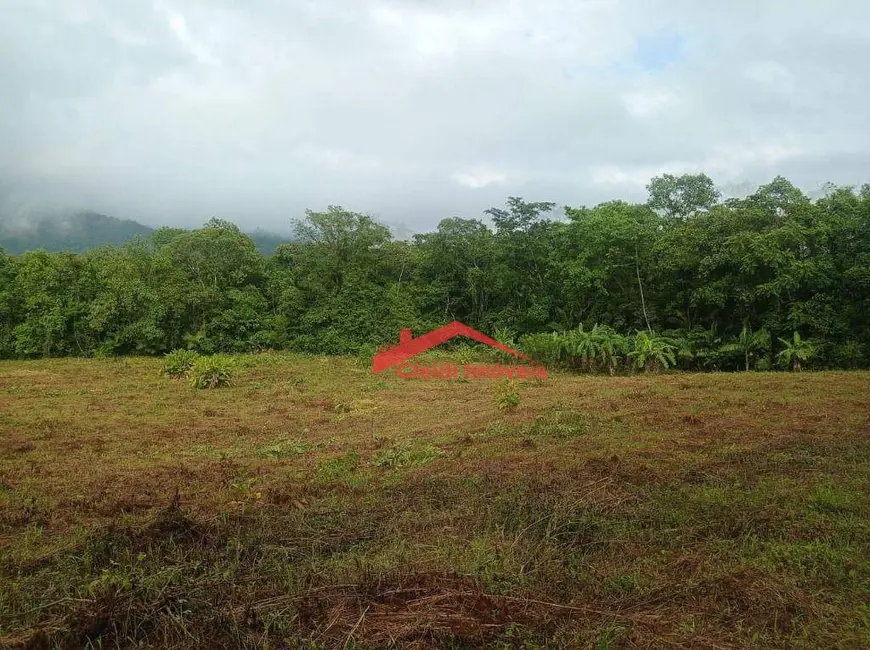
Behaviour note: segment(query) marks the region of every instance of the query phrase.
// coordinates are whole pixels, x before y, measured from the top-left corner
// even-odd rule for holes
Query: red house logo
[[[458,366],[454,364],[421,368],[418,364],[410,364],[409,359],[457,336],[463,336],[505,352],[529,362],[529,367],[523,366],[516,368],[498,365],[487,368],[465,364],[465,378],[530,377],[546,378],[546,370],[527,356],[458,321],[453,322],[413,339],[411,329],[402,329],[400,333],[399,344],[376,354],[372,361],[372,373],[377,374],[395,366],[397,370],[397,375],[405,379],[416,378],[458,378]]]

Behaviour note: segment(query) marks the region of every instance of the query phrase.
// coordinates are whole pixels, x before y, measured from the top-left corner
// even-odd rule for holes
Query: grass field
[[[870,648],[870,373],[671,374],[612,378],[562,375],[516,383],[519,406],[500,409],[498,381],[410,381],[374,375],[353,360],[281,355],[243,357],[232,387],[205,391],[162,376],[158,359],[60,360],[0,363],[0,647],[91,647],[490,648]]]

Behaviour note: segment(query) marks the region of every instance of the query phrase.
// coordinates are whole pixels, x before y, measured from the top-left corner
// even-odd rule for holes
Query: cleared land
[[[384,647],[598,648],[869,647],[870,632],[870,373],[686,374],[610,378],[554,375],[548,380],[516,383],[521,404],[511,411],[497,408],[498,381],[412,381],[375,377],[353,360],[264,355],[244,359],[231,388],[199,391],[161,375],[157,359],[63,360],[0,363],[0,646],[66,646],[377,648]]]

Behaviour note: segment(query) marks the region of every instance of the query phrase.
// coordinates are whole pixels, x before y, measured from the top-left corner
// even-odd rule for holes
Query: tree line
[[[574,368],[614,369],[600,348],[617,350],[611,356],[635,361],[645,345],[655,364],[710,370],[765,369],[779,366],[856,368],[870,366],[870,188],[827,187],[824,197],[812,200],[781,176],[744,198],[723,200],[706,174],[654,177],[646,203],[608,202],[592,207],[567,207],[558,215],[554,204],[509,197],[505,206],[487,210],[492,226],[478,219],[453,217],[442,220],[436,230],[400,242],[370,216],[333,206],[322,212],[308,211],[295,225],[296,239],[266,258],[235,224],[214,218],[197,230],[162,228],[131,243],[74,254],[30,251],[14,256],[0,250],[0,358],[20,358],[74,355],[160,354],[183,347],[205,353],[284,349],[323,354],[359,354],[396,341],[402,327],[425,332],[455,319]]]

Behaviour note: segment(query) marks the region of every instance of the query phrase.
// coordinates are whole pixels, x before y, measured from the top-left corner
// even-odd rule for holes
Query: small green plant
[[[556,408],[536,417],[534,421],[526,425],[519,430],[520,435],[530,438],[541,436],[551,436],[566,439],[586,434],[589,430],[590,424],[588,414],[573,411],[569,409]]]
[[[597,347],[597,354],[596,361],[599,366],[607,368],[611,376],[615,375],[618,366],[622,359],[628,352],[628,341],[626,337],[618,333],[612,328],[608,326],[600,326],[596,324],[592,331],[596,341]]]
[[[295,456],[313,451],[321,451],[328,447],[332,441],[326,441],[318,443],[311,443],[298,439],[291,440],[281,440],[265,446],[259,449],[259,455],[268,458],[276,460]]]
[[[163,373],[171,377],[180,377],[188,374],[196,361],[200,356],[196,351],[184,349],[176,349],[165,355],[163,365]]]
[[[507,410],[511,410],[517,407],[520,403],[520,396],[516,391],[514,382],[511,380],[506,380],[497,384],[495,391],[495,402],[499,409]]]
[[[477,359],[479,355],[473,346],[463,343],[456,348],[456,358],[459,364],[464,366],[466,364],[472,363]]]
[[[191,384],[198,389],[210,389],[228,386],[231,382],[234,372],[234,359],[217,355],[196,358],[189,372]]]
[[[315,478],[321,482],[327,482],[348,477],[356,472],[359,465],[359,453],[355,451],[351,451],[343,456],[321,461],[318,464],[315,471]]]
[[[375,455],[371,463],[376,466],[394,469],[409,466],[418,466],[425,465],[445,454],[439,449],[431,445],[413,445],[406,442],[397,442],[390,448]]]

